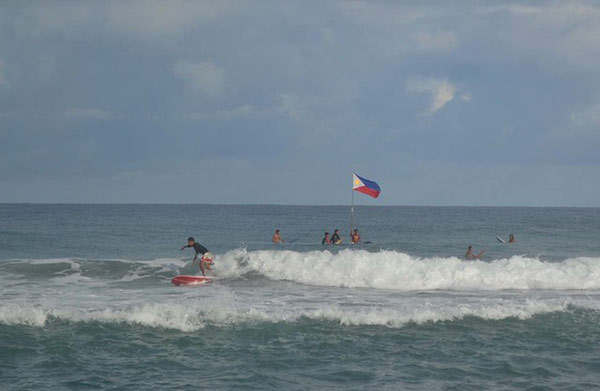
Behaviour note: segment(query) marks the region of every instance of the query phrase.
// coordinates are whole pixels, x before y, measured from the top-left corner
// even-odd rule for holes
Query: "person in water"
[[[331,241],[329,237],[329,232],[325,232],[324,237],[322,240],[322,244],[324,245],[328,245],[331,244]]]
[[[181,250],[182,251],[186,248],[194,248],[195,254],[192,264],[198,259],[198,254],[202,255],[199,266],[203,276],[205,276],[206,269],[211,270],[211,266],[213,263],[213,257],[209,250],[201,244],[197,243],[193,237],[189,237],[187,241],[188,243],[187,245],[182,247]]]
[[[279,229],[276,229],[274,234],[272,238],[273,243],[277,244],[280,243],[285,243],[285,241],[281,238],[280,231]]]
[[[511,233],[509,236],[508,244],[509,243],[516,243],[516,241],[515,236]]]
[[[342,243],[342,240],[339,234],[339,230],[335,228],[334,233],[331,237],[330,241],[332,244],[339,245]]]
[[[357,229],[354,229],[353,233],[352,231],[351,234],[351,240],[352,244],[358,244],[361,242],[361,238],[359,234]]]
[[[475,259],[479,259],[480,258],[484,255],[485,251],[481,251],[480,253],[476,255],[473,253],[472,246],[469,246],[467,251],[465,255],[465,258],[469,260]]]

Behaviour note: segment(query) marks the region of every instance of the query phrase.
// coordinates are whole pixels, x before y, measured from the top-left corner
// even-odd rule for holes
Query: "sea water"
[[[0,390],[53,389],[194,389],[344,389],[422,390],[539,389],[581,390],[600,389],[600,208],[356,207],[356,225],[367,244],[348,246],[349,207],[336,206],[91,205],[30,205],[4,204],[0,208]],[[198,274],[191,250],[179,250],[192,235],[215,255],[214,283],[195,287],[175,287],[169,281],[177,274]],[[341,246],[321,246],[322,233],[339,228],[345,243]],[[481,260],[464,260],[467,246],[486,253]],[[286,244],[271,244],[273,230],[280,229]],[[499,243],[496,234],[506,239],[511,232],[517,237],[514,244]]]

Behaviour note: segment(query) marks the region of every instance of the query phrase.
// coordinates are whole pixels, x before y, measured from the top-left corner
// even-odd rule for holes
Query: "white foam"
[[[41,327],[45,325],[48,317],[48,312],[38,306],[9,304],[0,305],[0,323],[8,325],[24,325]]]
[[[0,305],[0,323],[11,325],[23,325],[43,327],[50,318],[74,322],[93,322],[138,325],[157,328],[174,329],[191,332],[204,328],[207,324],[218,326],[252,323],[290,323],[304,319],[333,321],[345,326],[354,325],[387,326],[395,328],[402,327],[409,323],[418,324],[460,320],[466,317],[475,317],[488,320],[501,320],[509,318],[528,319],[538,314],[569,311],[570,299],[546,301],[527,300],[523,303],[464,304],[445,306],[418,305],[401,308],[369,308],[343,309],[336,305],[302,310],[286,307],[273,308],[243,307],[229,303],[205,301],[193,304],[146,304],[120,308],[85,309],[81,308],[44,308],[40,306],[20,305]]]
[[[216,263],[219,275],[228,278],[235,278],[253,271],[273,280],[288,280],[310,285],[386,289],[405,291],[426,290],[457,290],[461,291],[500,290],[516,289],[521,290],[600,290],[600,258],[582,258],[570,259],[560,262],[545,262],[537,259],[520,256],[488,262],[462,260],[455,257],[445,258],[419,258],[393,251],[382,251],[373,253],[362,250],[345,250],[335,253],[324,251],[301,252],[268,250],[247,252],[243,250],[235,250],[217,257]]]
[[[516,318],[524,320],[540,314],[566,311],[570,301],[564,301],[556,303],[549,303],[533,301],[528,301],[524,304],[472,306],[474,305],[459,305],[455,307],[437,308],[417,308],[406,311],[377,309],[373,310],[355,312],[333,308],[324,310],[318,310],[306,316],[313,319],[324,319],[338,322],[343,325],[377,325],[398,328],[410,323],[419,324],[461,320],[467,317],[475,317],[487,320],[501,320],[509,318]]]

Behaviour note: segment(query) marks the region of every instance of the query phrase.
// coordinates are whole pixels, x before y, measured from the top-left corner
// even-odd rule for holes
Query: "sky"
[[[357,193],[357,204],[375,205],[600,206],[600,3],[586,1],[502,2],[458,1],[155,1],[56,1],[3,1],[0,5],[0,202],[332,204],[342,205],[350,203],[353,172],[379,183],[383,191],[377,200]]]

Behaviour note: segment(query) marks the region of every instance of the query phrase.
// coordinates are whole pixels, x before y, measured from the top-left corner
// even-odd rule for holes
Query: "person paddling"
[[[182,251],[186,248],[194,248],[195,254],[192,264],[197,260],[198,254],[202,254],[202,258],[200,260],[199,266],[203,276],[205,276],[206,269],[211,270],[211,266],[214,262],[213,261],[213,257],[207,248],[200,244],[196,242],[193,237],[189,237],[187,241],[188,243],[187,245],[182,247],[181,250]]]
[[[361,238],[358,232],[358,229],[354,229],[354,231],[352,231],[350,235],[352,244],[358,244],[361,242]]]
[[[280,230],[278,229],[276,229],[274,235],[273,234],[272,240],[274,244],[285,243],[285,240],[282,239],[280,234]]]
[[[331,237],[330,241],[332,244],[339,245],[342,243],[342,240],[339,234],[339,229],[335,229],[333,234]]]
[[[465,255],[465,258],[469,260],[475,259],[479,259],[480,258],[484,255],[485,251],[481,251],[480,253],[476,255],[473,253],[472,246],[469,246],[467,251]]]

